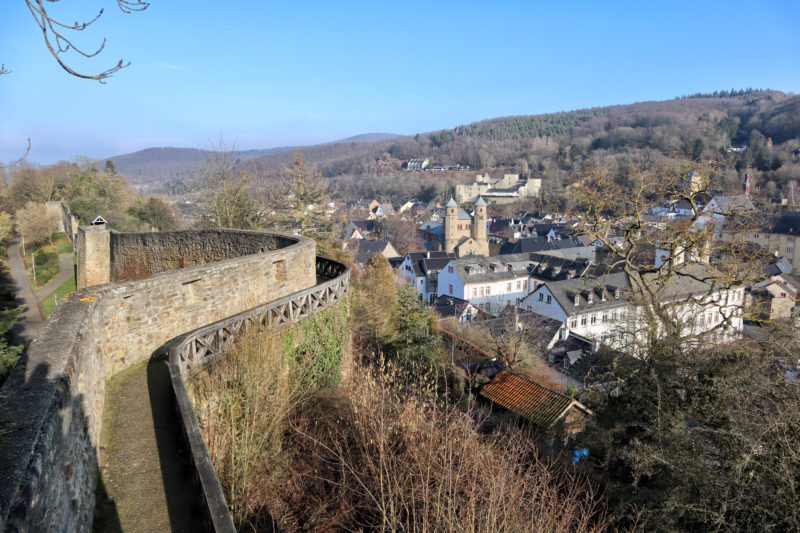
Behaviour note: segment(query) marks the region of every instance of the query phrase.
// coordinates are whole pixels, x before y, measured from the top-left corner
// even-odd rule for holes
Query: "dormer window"
[[[594,292],[592,291],[590,291],[587,296],[587,303],[592,306],[594,297]]]
[[[616,286],[614,296],[615,299],[619,299],[621,296],[621,288]]]
[[[601,297],[601,301],[606,301],[607,299],[608,294],[606,289],[604,287],[602,290]]]
[[[580,294],[576,294],[574,298],[574,304],[576,307],[580,306]]]

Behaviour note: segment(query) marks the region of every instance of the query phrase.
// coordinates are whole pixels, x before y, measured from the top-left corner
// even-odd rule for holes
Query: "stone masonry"
[[[258,232],[226,230],[137,235],[112,232],[103,227],[83,227],[78,232],[79,275],[83,259],[83,282],[111,277],[130,280],[90,286],[71,295],[67,301],[59,304],[28,351],[26,362],[15,370],[0,390],[0,531],[86,531],[91,528],[95,486],[98,475],[96,446],[101,426],[106,379],[117,372],[149,357],[163,348],[164,343],[182,333],[316,285],[315,244],[310,239]],[[86,250],[108,249],[107,259],[92,257]],[[164,260],[156,261],[149,250],[164,250]],[[143,279],[130,279],[147,273]]]

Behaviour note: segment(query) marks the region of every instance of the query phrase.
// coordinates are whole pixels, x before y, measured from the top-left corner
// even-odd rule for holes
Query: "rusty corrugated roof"
[[[517,414],[521,415],[540,427],[548,428],[560,418],[570,407],[575,402],[572,398],[554,391],[507,370],[503,370],[488,384],[480,391],[480,395]]]

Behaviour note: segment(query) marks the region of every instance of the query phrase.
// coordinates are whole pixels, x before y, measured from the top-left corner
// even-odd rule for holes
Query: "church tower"
[[[487,203],[479,196],[477,201],[474,204],[474,216],[472,228],[472,236],[480,255],[487,256],[489,255],[489,250],[487,232]]]
[[[454,252],[456,244],[458,243],[459,237],[457,232],[458,210],[458,206],[451,196],[445,207],[444,242],[445,251],[450,252]]]

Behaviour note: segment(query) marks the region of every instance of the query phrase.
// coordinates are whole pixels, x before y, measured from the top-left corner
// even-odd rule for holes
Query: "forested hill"
[[[774,91],[744,90],[690,96],[666,101],[646,102],[539,115],[496,118],[429,133],[375,140],[362,136],[338,142],[302,148],[307,161],[317,164],[326,177],[369,177],[394,172],[403,160],[420,156],[437,162],[468,164],[474,169],[501,167],[550,180],[566,178],[587,163],[655,162],[660,158],[678,154],[688,158],[724,156],[731,153],[731,148],[748,145],[734,163],[737,169],[752,168],[761,183],[774,182],[778,188],[785,180],[800,178],[800,163],[794,153],[800,148],[800,96]],[[153,158],[146,164],[134,165],[122,159],[133,155],[114,158],[118,168],[135,182],[165,180],[193,173],[199,151],[176,152],[170,159],[168,149],[153,149]],[[247,161],[268,174],[278,174],[291,161],[292,149],[270,153],[250,153]]]

